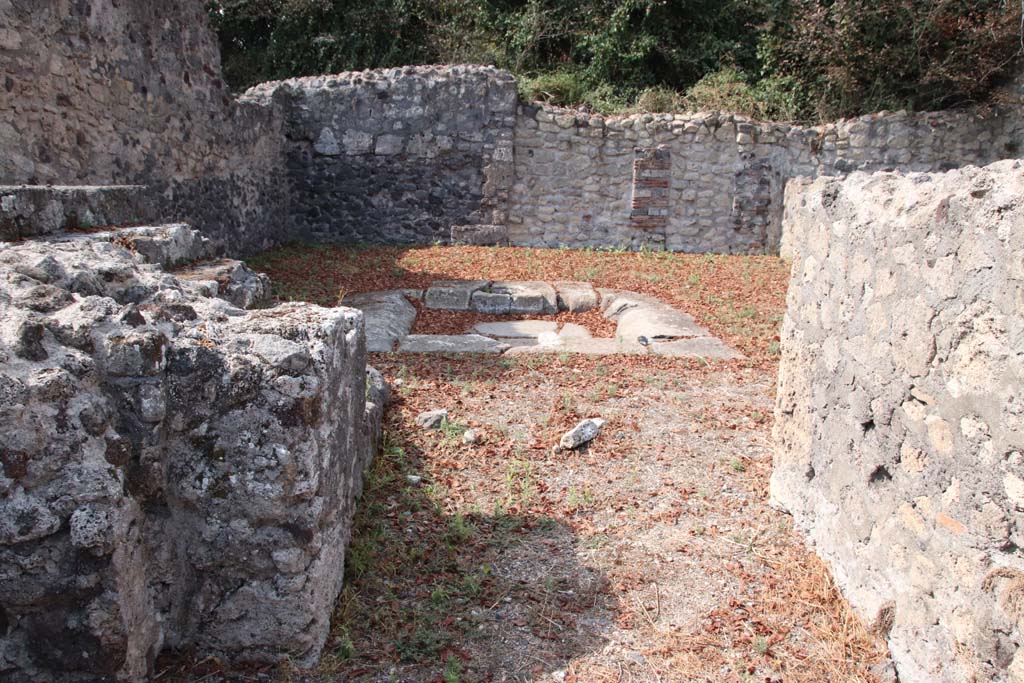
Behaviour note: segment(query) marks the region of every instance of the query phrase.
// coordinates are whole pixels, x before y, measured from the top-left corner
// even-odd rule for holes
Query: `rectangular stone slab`
[[[401,340],[398,349],[399,353],[447,353],[500,354],[509,349],[508,345],[491,338],[474,334],[465,335],[410,335]]]
[[[486,287],[490,282],[485,280],[469,281],[454,280],[456,281],[441,281],[435,282],[426,290],[425,303],[428,308],[451,310],[469,310],[471,298],[473,293]]]
[[[683,338],[708,336],[709,332],[695,322],[691,316],[666,306],[662,305],[657,307],[643,306],[627,310],[618,317],[616,336],[621,339],[634,341],[643,336],[650,340]]]
[[[471,305],[472,309],[480,313],[494,315],[508,315],[511,311],[512,299],[510,295],[503,293],[496,293],[481,290],[473,293],[471,299]]]
[[[505,355],[513,356],[520,355],[531,355],[541,353],[574,353],[600,356],[620,354],[633,355],[648,355],[648,348],[635,343],[624,342],[619,340],[606,338],[575,338],[560,339],[558,344],[552,345],[539,345],[516,347],[508,350]]]
[[[547,332],[554,333],[558,328],[558,323],[554,321],[538,320],[520,320],[516,321],[482,322],[474,325],[473,332],[488,336],[514,338],[536,338],[543,333]]]
[[[511,297],[510,314],[552,314],[558,312],[557,293],[549,283],[533,281],[499,281],[491,284],[489,291],[496,294],[505,294]]]
[[[599,300],[598,295],[593,286],[586,282],[568,282],[553,282],[557,295],[557,304],[560,311],[584,312],[597,308]]]
[[[387,353],[393,351],[396,342],[410,333],[416,314],[416,309],[406,298],[402,290],[361,293],[347,296],[342,300],[342,305],[363,310],[367,352]]]

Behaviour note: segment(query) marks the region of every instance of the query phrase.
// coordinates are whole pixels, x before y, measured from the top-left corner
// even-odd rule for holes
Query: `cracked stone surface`
[[[123,228],[116,230],[85,233],[65,233],[52,237],[48,241],[55,243],[93,243],[98,241],[117,242],[131,251],[143,257],[146,262],[159,265],[165,268],[187,265],[216,256],[216,248],[210,240],[186,224],[171,224],[159,226],[144,226]]]
[[[355,498],[362,486],[362,474],[377,447],[386,388],[379,374],[367,369],[359,311],[296,303],[248,312],[212,295],[206,282],[176,278],[156,265],[206,253],[203,239],[173,226],[129,235],[77,235],[72,239],[5,245],[0,252],[0,422],[5,426],[0,454],[0,601],[4,625],[0,638],[0,677],[15,680],[145,680],[161,647],[185,647],[229,661],[315,661],[325,641],[333,605],[340,587]],[[141,233],[147,247],[134,250]]]
[[[407,299],[406,291],[394,290],[346,295],[341,304],[363,310],[367,352],[393,352],[396,343],[409,334],[416,316],[416,309]]]
[[[602,298],[602,309],[605,317],[617,321],[616,337],[626,340],[634,340],[642,336],[650,340],[668,340],[693,337],[709,337],[710,333],[694,321],[693,317],[675,309],[652,297],[636,293],[616,290],[601,290]]]
[[[216,261],[196,264],[175,272],[175,276],[181,279],[205,283],[208,295],[221,298],[242,309],[251,309],[269,306],[273,299],[270,279],[266,274],[254,272],[242,262],[231,259],[221,259]]]
[[[539,319],[487,322],[479,322],[467,335],[409,335],[408,331],[414,323],[415,309],[403,296],[401,291],[364,293],[346,297],[345,301],[366,311],[369,344],[372,351],[422,353],[507,353],[511,355],[546,353],[578,353],[590,355],[633,354],[730,360],[744,357],[696,323],[693,317],[669,306],[656,298],[634,292],[608,289],[596,290],[586,282],[561,282],[554,285],[541,282],[492,282],[482,281],[437,281],[425,292],[427,307],[460,310],[472,309],[485,314],[548,314],[563,310],[589,310],[599,304],[605,317],[617,322],[615,339],[594,338],[586,328],[572,323],[561,325],[556,321]],[[401,317],[402,325],[389,326],[383,343],[375,344],[377,321],[390,316]],[[640,344],[641,337],[645,337],[651,344]]]
[[[544,332],[558,332],[558,323],[554,321],[536,320],[515,320],[513,321],[485,322],[476,324],[472,330],[476,333],[487,336],[511,338],[536,338]]]
[[[441,281],[433,283],[426,291],[424,299],[426,306],[430,308],[450,310],[469,310],[471,298],[475,292],[484,288],[489,285],[489,281],[484,280],[480,281]]]
[[[557,296],[557,303],[559,310],[574,312],[585,312],[598,307],[599,303],[599,297],[597,292],[591,284],[586,282],[579,282],[563,281],[553,283]]]
[[[486,336],[474,334],[464,335],[409,335],[400,341],[398,351],[408,353],[461,353],[484,354],[499,354],[509,349],[508,345]]]

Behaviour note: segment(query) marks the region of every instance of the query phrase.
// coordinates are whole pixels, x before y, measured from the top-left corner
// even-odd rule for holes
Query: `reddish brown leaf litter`
[[[623,289],[652,295],[694,316],[714,334],[748,356],[748,362],[774,364],[790,266],[781,259],[767,256],[689,255],[666,253],[484,247],[299,246],[270,251],[250,263],[271,276],[281,296],[335,306],[345,293],[405,288],[426,288],[436,280],[459,279],[586,281],[597,287]]]
[[[615,336],[616,325],[614,321],[608,320],[597,309],[582,313],[561,312],[554,315],[495,315],[483,314],[472,311],[455,311],[432,309],[428,308],[420,301],[412,302],[417,310],[417,316],[412,329],[413,334],[432,334],[455,335],[466,333],[479,323],[514,320],[542,319],[555,321],[562,325],[570,323],[579,325],[587,329],[593,337],[611,338]]]
[[[789,518],[768,505],[775,357],[770,348],[783,307],[787,266],[777,259],[470,248],[344,250],[333,248],[280,250],[258,260],[286,294],[306,293],[331,303],[342,292],[427,286],[432,280],[458,278],[577,280],[648,293],[682,308],[750,356],[745,361],[699,361],[640,356],[583,357],[566,355],[503,357],[381,355],[370,358],[393,386],[394,402],[386,413],[386,445],[371,469],[347,559],[346,581],[321,666],[312,674],[278,671],[281,679],[367,682],[748,682],[872,681],[869,669],[885,652],[856,619],[820,561],[805,549]],[[580,451],[555,452],[552,447],[564,431],[588,416],[607,420],[601,435]],[[413,421],[422,410],[447,408],[450,420],[439,430],[421,430]],[[438,330],[454,331],[475,318],[447,316],[426,320]],[[464,443],[466,428],[478,430],[480,443]]]

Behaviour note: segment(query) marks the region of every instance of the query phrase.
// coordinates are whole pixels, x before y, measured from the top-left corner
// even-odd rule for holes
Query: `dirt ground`
[[[885,657],[884,646],[858,622],[821,562],[805,548],[787,515],[769,506],[770,444],[778,339],[789,267],[776,258],[485,248],[387,248],[295,247],[266,254],[253,262],[272,276],[279,296],[332,304],[346,292],[425,286],[435,279],[574,279],[651,294],[681,308],[748,357],[733,362],[614,356],[594,358],[557,354],[514,358],[453,356],[373,355],[370,360],[388,379],[395,395],[386,417],[386,444],[373,466],[361,503],[330,639],[318,671],[303,673],[280,669],[244,673],[244,678],[369,682],[475,682],[874,681],[869,668]],[[589,416],[608,421],[599,437],[582,451],[553,452],[561,433]],[[420,411],[446,407],[450,419],[438,430],[421,430],[413,420]],[[217,680],[226,674],[208,663],[191,668],[188,680]],[[462,438],[467,428],[479,430],[482,442],[468,445]],[[461,321],[433,319],[442,328]]]

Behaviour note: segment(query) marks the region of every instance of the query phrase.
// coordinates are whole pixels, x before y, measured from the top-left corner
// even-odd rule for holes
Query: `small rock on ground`
[[[439,429],[443,423],[448,417],[448,411],[445,409],[438,409],[421,413],[414,419],[417,425],[424,429]]]
[[[573,428],[564,434],[560,439],[559,446],[564,449],[575,449],[582,445],[591,441],[599,435],[601,430],[605,423],[605,420],[598,418],[591,418],[582,421]]]

